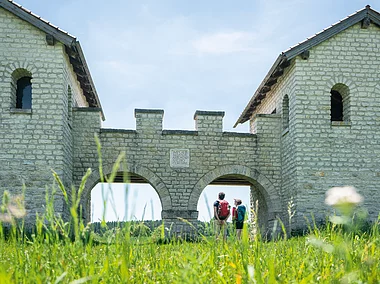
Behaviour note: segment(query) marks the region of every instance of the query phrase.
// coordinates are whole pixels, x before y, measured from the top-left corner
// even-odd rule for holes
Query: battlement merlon
[[[164,110],[160,109],[135,109],[136,127],[136,132],[163,132],[163,122]],[[220,111],[203,111],[197,110],[194,115],[195,125],[196,131],[201,132],[207,132],[222,133],[223,129],[223,118],[226,112]]]
[[[73,120],[73,127],[79,131],[87,131],[92,132],[96,131],[101,128],[102,114],[102,110],[101,108],[91,107],[74,107],[72,108]]]
[[[250,129],[251,127],[251,133],[255,134],[264,135],[268,135],[272,136],[273,135],[278,136],[281,132],[281,125],[282,127],[281,121],[282,123],[281,118],[282,118],[280,114],[257,114],[252,117],[251,122]]]
[[[221,133],[223,130],[223,118],[226,112],[222,111],[203,111],[197,110],[194,115],[195,125],[195,127],[198,132],[214,132]]]
[[[162,132],[163,128],[163,122],[164,110],[160,109],[135,109],[136,127],[136,131],[139,132]]]

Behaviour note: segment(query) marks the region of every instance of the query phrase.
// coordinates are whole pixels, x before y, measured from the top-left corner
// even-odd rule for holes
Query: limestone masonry
[[[103,111],[80,45],[76,38],[39,18],[12,1],[0,0],[0,195],[6,190],[20,194],[24,183],[28,224],[32,224],[36,214],[44,212],[45,192],[53,183],[52,169],[59,175],[67,188],[77,187],[88,168],[92,169],[82,197],[83,219],[90,221],[90,191],[100,180],[97,149],[94,134],[98,136],[102,146],[103,174],[108,177],[119,154],[125,151],[127,163],[122,165],[116,180],[122,181],[122,172],[128,172],[132,182],[137,181],[150,183],[158,194],[163,208],[161,215],[166,224],[172,224],[175,232],[187,231],[190,227],[178,218],[182,218],[194,223],[198,218],[197,205],[201,193],[208,184],[245,184],[251,186],[251,206],[258,204],[259,223],[264,232],[270,230],[278,217],[288,226],[288,203],[293,200],[295,213],[291,226],[292,230],[305,229],[305,218],[313,215],[317,222],[323,222],[329,210],[324,203],[325,193],[332,186],[354,185],[364,197],[364,205],[373,221],[379,215],[380,149],[380,15],[368,6],[303,42],[281,53],[236,123],[250,122],[251,133],[223,132],[223,112],[195,111],[195,131],[162,130],[164,110],[135,109],[136,130],[105,129],[101,127]],[[69,214],[62,196],[57,194],[55,202],[56,212],[67,218]]]

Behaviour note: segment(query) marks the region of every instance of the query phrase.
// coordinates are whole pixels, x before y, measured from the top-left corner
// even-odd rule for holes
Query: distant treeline
[[[91,227],[92,231],[99,234],[104,232],[105,230],[109,230],[117,228],[124,228],[128,222],[131,226],[142,224],[143,224],[148,227],[151,231],[153,231],[162,224],[162,220],[148,220],[146,221],[112,221],[106,222],[106,226],[104,227],[101,222],[97,222],[91,223],[90,227]]]
[[[162,220],[147,220],[145,221],[114,221],[106,222],[106,226],[102,226],[101,222],[97,222],[91,223],[90,227],[92,232],[99,234],[103,234],[107,231],[116,229],[117,228],[124,228],[128,223],[131,228],[141,227],[142,224],[148,228],[150,232],[154,232],[157,228],[163,224]],[[205,235],[209,235],[213,233],[212,226],[212,222],[204,222],[198,220],[194,225],[197,229],[198,233]],[[168,225],[168,230],[171,227]]]

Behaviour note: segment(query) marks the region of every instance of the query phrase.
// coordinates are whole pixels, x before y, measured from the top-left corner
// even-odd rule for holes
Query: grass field
[[[198,242],[183,242],[176,240],[164,244],[157,242],[157,235],[138,237],[130,237],[130,225],[105,234],[100,242],[93,233],[87,238],[72,239],[52,231],[45,231],[27,238],[17,237],[14,230],[6,240],[3,234],[0,240],[0,283],[179,283],[380,283],[380,237],[377,227],[373,227],[369,232],[355,233],[344,233],[337,227],[331,227],[321,230],[315,229],[307,236],[264,242],[258,238],[250,240],[247,233],[240,242],[231,236],[226,242],[218,241],[213,237],[205,237]]]

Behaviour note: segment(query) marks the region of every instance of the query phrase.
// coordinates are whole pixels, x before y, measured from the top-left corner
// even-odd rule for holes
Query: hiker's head
[[[236,205],[238,205],[242,204],[242,200],[240,199],[234,199]]]
[[[225,193],[224,192],[220,192],[218,195],[219,199],[222,200],[225,198]]]

